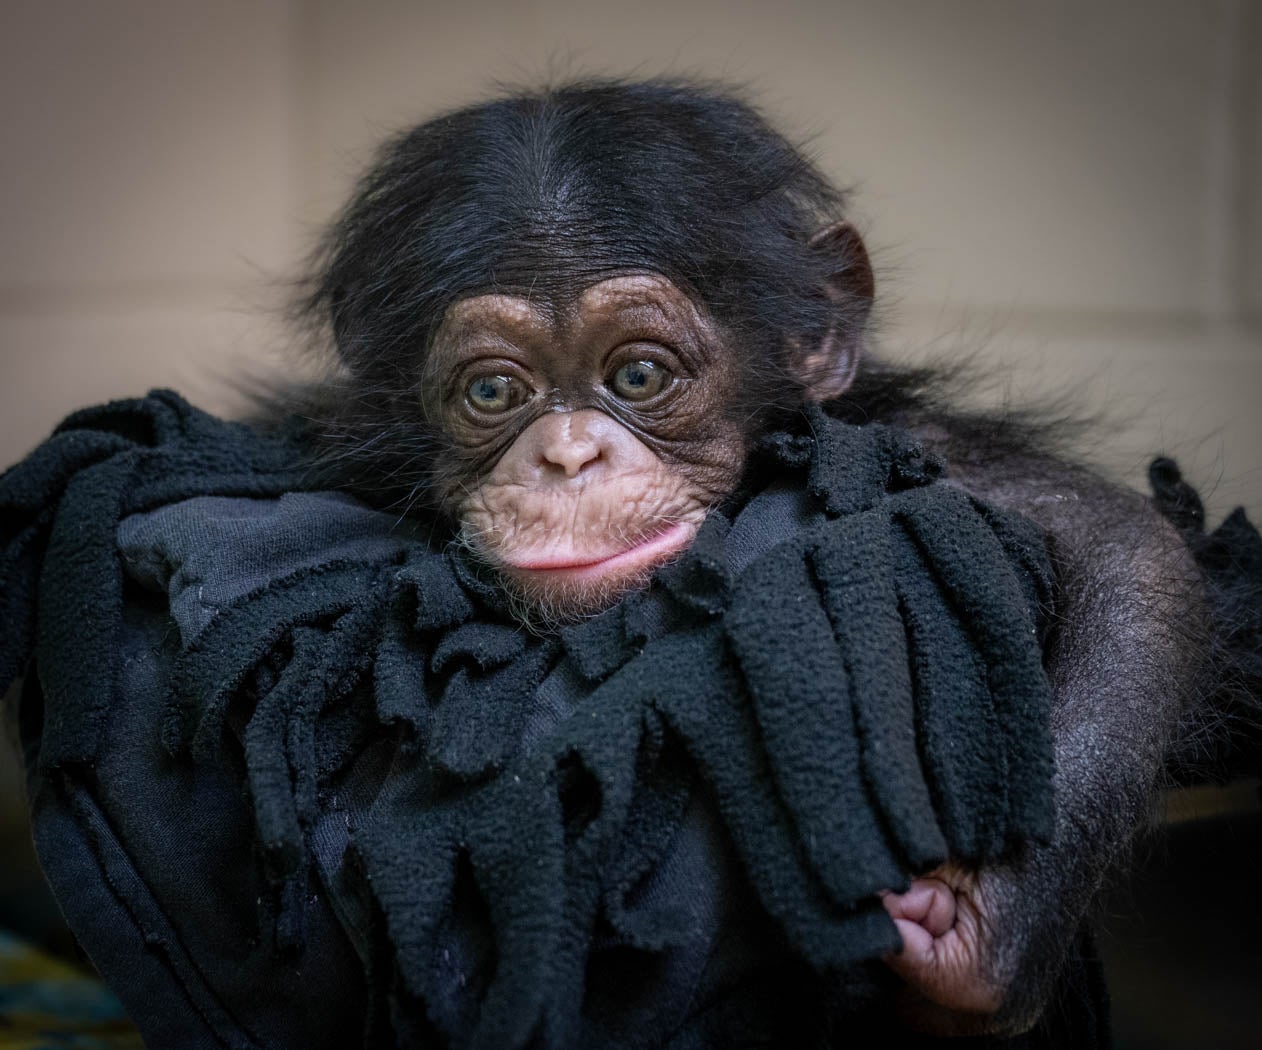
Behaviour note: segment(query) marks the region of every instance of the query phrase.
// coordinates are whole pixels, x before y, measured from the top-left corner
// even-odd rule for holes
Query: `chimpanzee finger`
[[[956,917],[956,897],[951,888],[942,880],[934,878],[921,878],[913,880],[908,890],[901,894],[887,893],[882,895],[882,902],[887,912],[897,923],[901,920],[913,922],[934,938],[941,938],[953,928]]]

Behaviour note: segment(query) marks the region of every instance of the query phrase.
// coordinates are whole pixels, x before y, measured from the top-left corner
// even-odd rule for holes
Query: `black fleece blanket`
[[[759,447],[743,491],[707,518],[691,551],[605,615],[546,636],[527,634],[510,617],[495,583],[462,557],[437,523],[399,519],[338,493],[314,490],[298,429],[268,437],[199,412],[167,391],[78,413],[0,483],[0,684],[25,676],[21,715],[37,848],[72,929],[154,1047],[547,1047],[856,1046],[884,991],[879,957],[900,943],[876,896],[951,856],[984,862],[1051,832],[1049,694],[1040,645],[1052,582],[1041,534],[938,480],[942,466],[896,430],[844,425],[815,410]]]

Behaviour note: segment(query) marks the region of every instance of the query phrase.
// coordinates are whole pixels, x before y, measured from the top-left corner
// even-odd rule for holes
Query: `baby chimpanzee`
[[[1044,451],[1038,429],[949,411],[928,373],[904,371],[862,356],[874,280],[862,242],[844,218],[844,200],[804,156],[739,99],[689,84],[591,82],[501,98],[439,117],[390,141],[326,239],[303,310],[336,355],[338,377],[296,397],[321,434],[323,460],[338,483],[374,503],[436,514],[515,597],[523,621],[535,628],[583,617],[608,606],[690,545],[708,511],[734,492],[758,438],[810,401],[846,422],[889,422],[914,433],[949,463],[948,483],[1030,517],[1047,532],[1057,570],[1056,629],[1045,657],[1055,687],[1056,829],[1052,842],[1006,865],[975,871],[951,863],[885,900],[903,935],[904,951],[888,962],[907,983],[906,1009],[914,1024],[940,1033],[1020,1031],[1032,1024],[1100,880],[1146,817],[1169,739],[1202,668],[1202,598],[1188,553],[1146,501]]]

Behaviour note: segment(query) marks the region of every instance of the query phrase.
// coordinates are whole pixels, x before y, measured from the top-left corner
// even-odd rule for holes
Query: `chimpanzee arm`
[[[973,872],[949,863],[931,878],[915,882],[910,893],[886,899],[892,914],[910,918],[911,926],[900,923],[906,947],[890,965],[908,981],[910,1021],[942,1034],[974,1031],[1019,1032],[1034,1024],[1080,924],[1110,867],[1119,862],[1151,814],[1168,745],[1205,680],[1208,629],[1201,584],[1191,556],[1176,534],[1140,495],[1110,485],[1088,472],[1048,458],[1016,455],[995,461],[947,447],[954,481],[985,500],[1023,513],[1041,525],[1050,537],[1058,591],[1048,665],[1053,680],[1056,820],[1052,843],[1029,849],[1013,863]]]

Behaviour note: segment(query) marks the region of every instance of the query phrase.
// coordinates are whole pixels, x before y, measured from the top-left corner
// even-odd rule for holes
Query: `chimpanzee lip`
[[[508,562],[507,568],[521,572],[566,574],[578,578],[603,576],[608,573],[638,570],[657,563],[685,549],[697,531],[695,525],[687,522],[678,522],[648,535],[625,549],[607,557],[593,559],[570,555],[552,556],[529,560]]]

